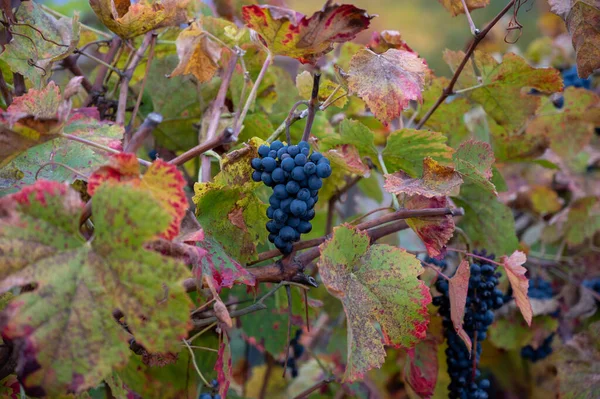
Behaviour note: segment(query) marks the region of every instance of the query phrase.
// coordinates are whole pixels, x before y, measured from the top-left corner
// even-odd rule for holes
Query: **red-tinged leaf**
[[[105,182],[118,182],[142,188],[153,198],[161,204],[171,217],[171,223],[161,236],[167,239],[175,238],[179,232],[180,225],[188,205],[183,189],[186,184],[183,177],[176,167],[161,160],[154,161],[144,175],[140,175],[141,171],[135,154],[121,153],[113,156],[107,165],[100,168],[91,175],[88,181],[88,193],[93,196],[98,187]]]
[[[508,257],[504,256],[501,259],[502,264],[507,274],[512,289],[516,304],[528,325],[531,325],[533,313],[531,305],[528,296],[529,281],[525,275],[527,271],[522,265],[526,262],[526,255],[520,251],[516,251]]]
[[[348,355],[344,381],[355,381],[370,369],[382,366],[385,356],[384,344],[412,348],[425,337],[428,321],[428,315],[426,307],[431,301],[429,290],[418,277],[424,270],[417,259],[403,250],[386,245],[369,245],[369,236],[347,225],[343,225],[334,229],[332,238],[321,245],[321,255],[318,265],[320,274],[328,291],[342,302],[347,317],[348,343]],[[380,326],[382,334],[375,327],[374,322]]]
[[[353,56],[350,62],[348,82],[349,89],[363,99],[377,118],[384,122],[388,122],[400,116],[403,110],[408,107],[411,100],[422,101],[422,92],[426,73],[428,69],[426,63],[414,53],[408,51],[391,48],[382,54],[377,54],[368,49],[363,49]]]
[[[292,10],[268,5],[249,5],[242,8],[243,19],[248,27],[256,31],[273,54],[287,56],[299,59],[302,62],[314,63],[321,56],[333,50],[333,43],[341,43],[352,40],[357,34],[368,27],[372,18],[363,10],[348,4],[339,5],[328,2],[322,10],[315,13],[309,18]]]
[[[423,218],[412,218],[406,219],[407,223],[416,234],[423,240],[429,256],[437,258],[444,255],[447,242],[452,236],[455,229],[455,224],[452,215],[447,215],[443,216],[439,216]],[[415,195],[408,199],[405,205],[407,209],[444,208],[448,208],[449,206],[447,197],[435,197],[429,198],[418,195]]]
[[[219,347],[217,361],[213,369],[217,371],[217,380],[219,384],[219,393],[222,398],[226,398],[232,378],[232,368],[231,349],[229,339],[225,331],[222,335],[222,341]]]
[[[193,74],[199,82],[203,83],[211,80],[215,74],[218,68],[218,62],[221,56],[221,49],[220,45],[213,41],[202,29],[198,22],[195,22],[181,32],[177,38],[176,43],[179,60],[179,64],[169,76],[176,76],[184,74]]]
[[[572,39],[572,43],[575,50],[578,73],[580,77],[585,78],[589,77],[596,69],[600,68],[600,49],[598,45],[600,38],[600,4],[594,0],[549,0],[552,11],[564,19]]]
[[[407,357],[404,368],[404,379],[416,394],[423,398],[428,398],[433,395],[437,381],[438,373],[438,360],[437,353],[438,345],[436,340],[431,337],[429,337],[420,342],[413,348],[407,351]]]
[[[392,30],[385,30],[380,32],[373,32],[370,43],[368,45],[371,50],[379,54],[384,52],[391,48],[408,51],[417,54],[402,38],[400,32]]]
[[[458,172],[452,167],[441,165],[436,161],[428,157],[423,160],[423,177],[419,179],[412,178],[407,174],[400,170],[394,174],[389,175],[385,175],[385,182],[384,186],[385,190],[393,194],[420,195],[429,198],[439,196],[446,196],[454,193],[458,193],[457,189],[463,182],[463,180]]]
[[[496,189],[494,185],[491,181],[493,175],[492,168],[495,160],[493,151],[491,147],[488,143],[473,140],[469,140],[460,145],[456,152],[452,155],[456,169],[462,176],[466,183],[472,183],[487,191],[491,192],[497,195]]]
[[[64,184],[40,180],[34,185],[0,200],[0,291],[35,283],[35,289],[15,297],[0,316],[2,336],[13,341],[17,349],[19,378],[29,392],[39,396],[51,396],[68,391],[79,393],[97,385],[112,372],[113,367],[125,365],[130,354],[128,341],[131,337],[113,317],[113,311],[118,308],[123,314],[129,330],[143,347],[154,353],[163,353],[180,349],[177,343],[187,335],[191,302],[181,283],[190,275],[183,264],[142,248],[143,244],[169,225],[169,216],[156,201],[144,195],[143,190],[121,185],[104,185],[96,190],[93,205],[95,231],[91,241],[85,241],[79,232],[78,221],[83,205],[77,193]]]
[[[463,2],[462,0],[437,0],[453,15],[451,16],[456,16],[465,13]],[[476,9],[483,8],[489,4],[490,0],[466,0],[466,4],[469,11]]]
[[[454,276],[449,281],[449,296],[451,308],[451,318],[456,332],[466,345],[470,352],[472,348],[472,343],[468,335],[463,328],[463,321],[465,313],[466,303],[468,292],[470,273],[470,267],[469,262],[463,258]]]
[[[250,286],[254,286],[256,283],[254,276],[245,268],[232,258],[228,256],[221,245],[211,238],[206,238],[195,243],[198,257],[194,262],[194,273],[197,277],[198,281],[206,281],[208,285],[214,287],[218,293],[222,287],[231,288],[235,284],[242,284]]]

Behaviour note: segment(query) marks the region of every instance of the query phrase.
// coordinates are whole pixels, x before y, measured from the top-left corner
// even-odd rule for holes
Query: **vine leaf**
[[[321,77],[319,88],[319,101],[325,101],[335,90],[334,98],[343,96],[331,104],[339,108],[343,108],[346,104],[348,100],[347,96],[345,96],[347,92],[345,88],[341,87],[338,88],[339,85],[332,81],[324,77]],[[313,81],[312,75],[308,71],[304,71],[296,77],[296,86],[301,97],[306,100],[310,100],[312,91]]]
[[[405,380],[416,394],[423,398],[431,397],[434,393],[438,375],[438,361],[437,354],[438,344],[434,338],[428,336],[426,339],[420,342],[413,348],[407,351],[407,356],[404,368],[404,376]]]
[[[585,197],[577,199],[573,202],[568,211],[566,222],[564,225],[564,231],[566,241],[569,246],[574,246],[582,244],[585,240],[592,237],[596,232],[600,230],[600,201],[594,197]]]
[[[141,35],[154,29],[170,26],[178,26],[179,24],[187,22],[187,6],[190,0],[163,0],[156,2],[151,2],[144,0],[132,3],[129,1],[117,0],[90,0],[89,2],[92,9],[99,19],[105,26],[116,34],[124,39],[129,39]]]
[[[561,91],[563,87],[562,79],[558,70],[551,68],[533,68],[522,58],[512,53],[504,55],[502,63],[498,63],[490,54],[477,51],[474,54],[474,65],[472,60],[468,61],[458,81],[462,88],[474,88],[464,93],[469,99],[481,105],[489,116],[502,126],[517,130],[535,113],[542,100],[541,96],[529,94],[524,88],[533,88],[543,93],[552,93]],[[456,52],[445,50],[444,59],[454,72],[464,57],[464,53],[460,51]],[[480,74],[482,78],[478,78],[476,71]]]
[[[414,50],[408,46],[408,45],[402,38],[400,32],[392,30],[385,30],[380,32],[374,32],[372,35],[371,40],[369,44],[369,48],[376,53],[380,54],[386,51],[391,48],[401,50],[412,52],[416,54]]]
[[[391,133],[388,137],[386,146],[382,154],[387,168],[390,173],[401,169],[409,175],[414,177],[422,175],[423,171],[423,161],[427,156],[439,162],[451,161],[453,150],[446,145],[446,137],[440,133],[428,131],[405,128]]]
[[[359,378],[372,368],[383,365],[385,355],[384,344],[411,348],[425,337],[428,323],[427,305],[432,301],[427,286],[417,278],[423,271],[419,261],[412,255],[401,249],[385,245],[369,245],[369,236],[347,225],[343,225],[334,229],[332,238],[321,245],[321,255],[318,265],[320,274],[328,291],[342,302],[347,317],[348,343],[348,358],[343,381],[353,381]],[[377,321],[381,328],[382,334],[373,326]]]
[[[600,396],[600,383],[598,379],[600,372],[600,361],[599,338],[597,333],[600,329],[600,322],[597,321],[588,327],[587,331],[577,334],[559,350],[557,366],[559,385],[559,390],[561,397],[570,398],[591,399]]]
[[[515,301],[525,320],[530,327],[531,325],[533,311],[528,296],[529,281],[525,275],[527,271],[522,265],[526,262],[526,255],[520,251],[516,251],[508,257],[504,256],[500,259],[505,270],[512,289]]]
[[[370,174],[370,167],[362,160],[361,155],[356,147],[351,144],[343,144],[322,153],[330,160],[332,171],[332,175],[323,182],[323,186],[319,193],[319,198],[324,202],[330,198],[347,185],[347,176],[357,176],[368,177]]]
[[[267,221],[266,212],[267,205],[261,202],[254,191],[261,186],[251,180],[252,169],[250,163],[251,159],[258,156],[257,149],[264,141],[258,138],[253,138],[239,150],[232,151],[224,156],[221,164],[222,170],[214,178],[212,182],[206,183],[196,183],[194,187],[195,193],[193,200],[196,205],[196,214],[198,221],[207,235],[217,241],[224,249],[227,254],[242,262],[256,257],[256,247],[257,243],[266,241],[267,233],[264,226]]]
[[[287,56],[297,59],[304,63],[315,63],[319,57],[333,50],[333,43],[341,43],[352,40],[357,34],[368,27],[373,16],[368,15],[364,10],[348,4],[332,4],[328,2],[323,9],[309,17],[289,9],[267,5],[247,5],[242,8],[242,15],[247,27],[256,31],[273,54]]]
[[[362,49],[351,58],[349,71],[348,86],[351,92],[357,94],[366,103],[377,118],[384,122],[388,122],[400,116],[403,110],[408,107],[411,100],[422,102],[422,93],[426,74],[428,70],[426,62],[413,52],[391,48],[384,53],[378,54],[368,49]]]
[[[122,182],[142,189],[165,209],[170,217],[170,223],[167,229],[161,232],[161,236],[167,239],[175,238],[179,233],[180,224],[188,205],[184,190],[186,184],[182,175],[175,166],[167,163],[159,159],[153,162],[144,175],[140,177],[141,172],[137,158],[135,154],[121,153],[112,156],[108,164],[99,168],[88,178],[88,192],[92,197],[98,188],[105,182]]]
[[[10,67],[12,71],[20,73],[33,83],[34,88],[40,89],[52,74],[51,69],[53,63],[69,56],[75,49],[79,43],[80,25],[78,21],[78,12],[74,15],[73,19],[67,18],[56,19],[42,10],[40,5],[33,1],[20,2],[17,12],[17,18],[20,25],[12,25],[11,30],[16,33],[0,55],[0,59],[6,62]]]
[[[549,0],[552,11],[563,18],[567,24],[567,28],[572,38],[573,46],[575,50],[577,67],[579,76],[583,78],[587,78],[593,73],[595,69],[600,68],[600,49],[597,44],[600,40],[600,7],[597,1],[583,0]]]
[[[452,14],[450,15],[455,16],[466,13],[465,12],[463,4],[461,0],[437,0]],[[483,8],[489,4],[490,0],[466,0],[466,4],[469,11],[476,9]]]
[[[463,341],[469,350],[470,353],[472,347],[472,343],[470,338],[463,328],[463,321],[465,313],[466,303],[468,292],[470,276],[470,267],[469,262],[464,258],[459,265],[455,274],[449,281],[449,296],[451,308],[451,319],[455,330],[457,334]]]
[[[226,332],[222,333],[222,341],[220,344],[218,351],[218,357],[214,367],[217,372],[217,379],[219,387],[219,394],[226,399],[232,377],[232,363],[230,342]]]
[[[489,333],[489,340],[497,347],[508,351],[519,350],[530,343],[535,350],[541,344],[544,339],[557,330],[559,323],[557,319],[550,316],[547,315],[543,316],[537,316],[533,318],[531,326],[528,326],[522,318],[510,317],[498,318],[490,328]]]
[[[453,234],[455,229],[455,223],[452,215],[444,215],[440,216],[421,218],[413,218],[405,219],[408,225],[422,240],[427,250],[429,256],[437,258],[444,255],[447,242],[449,241]],[[413,195],[405,202],[405,208],[413,210],[431,208],[449,208],[448,197],[442,196],[429,198],[419,195]]]
[[[426,157],[423,161],[423,176],[419,179],[412,178],[404,172],[399,171],[394,174],[385,175],[384,189],[392,194],[420,195],[429,198],[439,196],[447,196],[454,192],[457,192],[457,188],[463,183],[462,177],[453,167],[441,165],[436,161],[430,157]]]
[[[560,156],[569,159],[576,157],[591,140],[594,135],[594,127],[600,125],[600,97],[591,91],[580,88],[568,87],[563,94],[564,104],[563,109],[557,110],[549,99],[544,103],[537,112],[537,117],[527,125],[526,133],[534,137],[538,137],[548,143],[551,149]]]
[[[157,203],[135,187],[106,184],[97,189],[93,205],[95,228],[94,240],[87,242],[79,235],[78,221],[83,205],[77,193],[60,183],[41,180],[17,193],[0,200],[0,278],[0,291],[4,292],[13,287],[36,283],[37,289],[14,298],[0,317],[3,337],[13,340],[19,352],[18,368],[20,380],[31,395],[50,395],[65,391],[80,392],[96,385],[111,372],[113,367],[125,364],[130,353],[127,342],[130,336],[112,316],[114,309],[120,309],[134,338],[150,352],[167,352],[177,348],[177,343],[188,333],[191,302],[184,290],[182,282],[190,274],[183,264],[143,249],[142,244],[169,225],[169,215]]]
[[[481,188],[486,191],[491,192],[497,195],[496,189],[493,183],[490,181],[493,175],[492,167],[495,161],[493,151],[490,145],[486,143],[470,140],[460,145],[456,152],[452,155],[456,169],[462,176],[466,183],[471,183]]]
[[[361,157],[368,157],[374,164],[378,165],[378,152],[375,143],[375,139],[373,131],[359,121],[351,119],[344,119],[339,126],[339,135],[329,135],[320,140],[319,145],[319,149],[326,150],[337,146],[350,145],[356,148]]]
[[[221,49],[220,45],[214,42],[203,30],[197,22],[193,24],[181,31],[176,40],[177,53],[179,58],[179,63],[169,76],[177,76],[183,74],[193,74],[201,84],[212,79],[218,68],[218,62],[221,56]]]

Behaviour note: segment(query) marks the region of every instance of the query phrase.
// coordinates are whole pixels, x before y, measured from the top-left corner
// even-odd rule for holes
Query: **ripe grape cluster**
[[[312,228],[311,220],[315,217],[314,207],[318,200],[318,193],[323,184],[322,179],[329,177],[332,171],[329,160],[317,151],[310,154],[310,146],[306,141],[302,141],[295,145],[285,145],[280,141],[274,141],[270,146],[262,145],[258,148],[258,158],[252,159],[251,165],[254,170],[251,178],[256,182],[262,182],[273,189],[269,202],[270,206],[267,210],[267,217],[271,220],[265,225],[269,233],[269,241],[274,244],[282,253],[286,255],[292,252],[292,243],[299,240],[301,235],[310,232]]]
[[[529,298],[542,300],[545,299],[551,299],[553,296],[553,291],[552,286],[550,282],[540,277],[530,279],[528,293]]]
[[[446,350],[448,372],[451,378],[451,382],[448,387],[449,391],[449,398],[474,399],[484,399],[488,398],[487,390],[490,385],[490,380],[484,379],[477,381],[480,376],[478,366],[482,349],[481,342],[486,339],[488,327],[494,322],[494,310],[498,309],[504,304],[503,293],[497,288],[499,275],[493,265],[485,263],[472,263],[470,267],[470,276],[463,327],[473,343],[475,352],[472,356],[465,344],[457,334],[452,323],[448,281],[440,278],[436,283],[436,288],[442,295],[433,298],[433,304],[439,307],[439,312],[443,320],[444,333],[448,346]]]
[[[535,362],[543,359],[550,355],[553,351],[552,346],[551,347],[554,336],[554,333],[545,338],[539,347],[535,349],[530,345],[525,346],[521,350],[521,354],[522,358]]]
[[[293,379],[298,376],[298,369],[297,360],[303,355],[305,350],[304,346],[300,342],[300,338],[302,334],[302,330],[300,329],[296,331],[295,337],[290,340],[290,346],[293,351],[293,355],[288,357],[286,368],[288,368]],[[281,362],[282,365],[284,362]]]
[[[213,393],[205,392],[200,394],[198,398],[199,399],[220,399],[222,398],[220,394],[215,392],[218,388],[218,384],[219,385],[217,380],[215,380],[211,381],[211,382]]]

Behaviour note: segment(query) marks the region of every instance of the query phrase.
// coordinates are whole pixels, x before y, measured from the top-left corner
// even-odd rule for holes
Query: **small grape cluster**
[[[530,345],[525,346],[521,350],[521,357],[531,361],[536,362],[545,358],[549,356],[553,352],[552,343],[555,334],[551,334],[545,339],[539,347],[535,349]]]
[[[552,286],[550,282],[540,277],[530,279],[529,283],[528,294],[529,298],[542,300],[545,299],[551,299],[553,296],[553,291]]]
[[[439,312],[443,320],[444,333],[448,346],[446,350],[448,372],[451,378],[451,382],[448,387],[449,391],[449,398],[474,399],[484,399],[488,398],[487,390],[490,386],[490,381],[486,379],[476,381],[480,376],[480,372],[477,368],[479,363],[482,349],[481,342],[486,339],[488,327],[494,322],[494,310],[499,309],[504,303],[502,291],[497,288],[499,275],[493,265],[473,263],[470,267],[470,276],[463,327],[475,346],[475,358],[474,361],[467,347],[455,331],[451,318],[448,280],[438,279],[436,283],[436,288],[442,295],[433,298],[433,304],[439,307]]]
[[[298,371],[297,360],[303,355],[305,350],[304,346],[300,342],[300,338],[302,334],[302,330],[300,329],[296,331],[295,337],[290,340],[290,346],[293,351],[293,355],[288,358],[286,368],[288,368],[293,379],[298,376]]]
[[[219,384],[217,380],[212,380],[211,383],[213,393],[207,392],[201,393],[198,398],[199,399],[220,399],[222,398],[220,394],[215,392],[217,390]]]
[[[311,220],[315,217],[314,207],[318,200],[318,191],[323,186],[322,179],[329,177],[332,172],[329,160],[320,153],[315,151],[310,155],[310,146],[307,141],[302,141],[295,145],[285,145],[280,141],[274,141],[270,146],[262,145],[258,148],[258,158],[252,159],[251,165],[254,170],[251,178],[256,182],[261,182],[274,189],[269,201],[270,206],[267,210],[267,217],[271,220],[265,225],[269,233],[269,240],[285,255],[292,253],[292,243],[298,241],[301,235],[310,232],[312,228]]]

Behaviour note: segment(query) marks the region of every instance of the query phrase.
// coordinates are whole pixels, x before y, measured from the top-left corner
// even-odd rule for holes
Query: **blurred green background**
[[[471,36],[465,15],[454,17],[436,0],[338,0],[337,2],[350,3],[365,9],[371,14],[377,14],[378,18],[373,18],[371,28],[358,38],[363,42],[368,42],[372,32],[386,29],[400,31],[406,42],[422,56],[426,58],[431,68],[439,75],[449,75],[450,71],[443,62],[442,53],[445,48],[456,50],[463,48]],[[539,34],[536,21],[540,11],[536,2],[528,1],[519,11],[519,22],[525,26],[517,44],[518,48],[525,49],[528,43]],[[71,17],[74,10],[80,10],[82,22],[99,26],[86,0],[46,0],[42,2]],[[507,0],[491,0],[491,4],[485,8],[472,11],[472,16],[477,26],[481,28],[507,4]],[[290,7],[305,14],[312,14],[323,6],[325,0],[288,0],[284,2]],[[504,33],[500,32],[497,41],[503,42]],[[504,22],[506,26],[511,15],[510,11]],[[240,4],[252,2],[237,0]],[[211,4],[212,0],[203,3]]]

